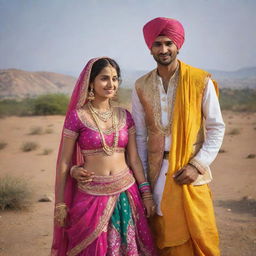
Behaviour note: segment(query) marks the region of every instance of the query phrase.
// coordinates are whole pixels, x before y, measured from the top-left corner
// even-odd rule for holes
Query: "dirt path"
[[[27,211],[17,212],[9,211],[0,213],[0,256],[24,256],[31,255],[44,256],[49,254],[51,242],[53,206],[53,202],[41,203],[37,202],[39,198],[45,194],[52,196],[54,184],[54,171],[58,144],[63,117],[59,116],[48,116],[46,117],[12,117],[0,120],[0,140],[8,143],[6,147],[0,151],[0,175],[8,174],[23,177],[27,180],[33,190],[33,201],[31,206]],[[214,180],[211,184],[218,226],[220,231],[222,256],[255,256],[256,245],[256,158],[248,159],[248,154],[256,154],[255,140],[256,134],[256,114],[237,114],[226,112],[224,116],[227,127],[227,134],[222,148],[225,152],[220,154],[212,166]],[[20,150],[22,143],[28,141],[36,142],[41,146],[35,151],[25,153]],[[28,135],[32,127],[38,127],[39,125],[44,129],[52,129],[52,133],[37,135]],[[54,151],[46,156],[42,154],[45,149],[51,149]],[[235,127],[237,135],[227,135]]]

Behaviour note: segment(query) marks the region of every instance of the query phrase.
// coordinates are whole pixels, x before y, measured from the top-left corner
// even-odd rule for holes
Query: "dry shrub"
[[[39,146],[37,143],[33,142],[26,142],[22,144],[21,150],[24,152],[29,152],[37,149]]]
[[[249,156],[248,154],[246,158],[249,159],[254,159],[256,156],[255,154],[249,154]]]
[[[0,141],[0,150],[6,147],[7,143],[3,141]]]
[[[46,128],[45,131],[46,134],[50,134],[53,133],[53,129],[51,128]]]
[[[52,153],[53,150],[48,148],[46,148],[45,150],[44,148],[42,155],[50,155],[48,154]]]
[[[240,132],[240,129],[236,128],[232,128],[228,133],[228,135],[236,135],[240,134],[241,130]]]
[[[42,127],[36,126],[38,127],[32,127],[30,130],[29,136],[30,135],[39,135],[43,134],[43,131]]]
[[[10,209],[23,209],[29,206],[29,205],[31,198],[32,193],[27,184],[26,181],[20,178],[8,176],[4,176],[6,177],[0,178],[0,208],[1,210]]]

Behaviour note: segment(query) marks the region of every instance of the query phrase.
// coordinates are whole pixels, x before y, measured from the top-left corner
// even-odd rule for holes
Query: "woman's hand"
[[[146,209],[146,217],[148,218],[154,215],[155,213],[156,207],[154,202],[153,199],[149,198],[145,198],[144,200],[143,198],[143,203]]]
[[[87,170],[82,167],[77,166],[73,166],[75,167],[72,167],[71,176],[75,179],[76,179],[78,183],[85,184],[88,182],[91,182],[93,178],[94,172],[91,172]]]

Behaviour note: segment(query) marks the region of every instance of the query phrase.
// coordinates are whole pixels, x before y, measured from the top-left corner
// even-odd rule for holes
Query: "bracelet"
[[[142,195],[146,193],[150,193],[151,195],[151,190],[149,182],[143,182],[141,183],[140,183],[138,187],[139,187],[140,192]]]
[[[150,194],[151,192],[150,187],[142,187],[144,188],[140,189],[141,194],[144,194],[149,192]]]
[[[55,207],[55,209],[54,218],[57,223],[62,226],[65,224],[66,216],[67,218],[68,208],[66,204],[62,202],[63,203],[57,203]]]
[[[66,203],[62,202],[58,203],[55,205],[55,208],[66,208],[67,207]]]
[[[149,198],[153,198],[152,194],[150,193],[152,192],[149,192],[142,194],[142,199]]]
[[[139,189],[145,186],[150,186],[149,182],[143,182],[139,184]]]
[[[142,200],[147,200],[148,199],[153,200],[152,194],[151,196],[143,197],[142,196]]]
[[[75,168],[80,167],[81,166],[75,165],[71,167],[70,170],[70,175],[73,179],[73,172]]]

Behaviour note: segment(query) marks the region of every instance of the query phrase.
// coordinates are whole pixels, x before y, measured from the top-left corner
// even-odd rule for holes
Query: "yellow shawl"
[[[193,144],[195,143],[198,132],[202,123],[202,115],[201,106],[204,89],[210,75],[204,71],[190,66],[180,61],[180,73],[176,97],[173,114],[173,119],[171,133],[171,146],[169,160],[169,167],[162,199],[161,204],[161,209],[163,213],[163,217],[155,216],[153,225],[157,234],[156,239],[158,248],[161,248],[181,245],[191,238],[199,243],[201,239],[213,239],[218,241],[218,237],[210,193],[208,185],[195,186],[191,185],[177,185],[174,181],[172,175],[178,170],[187,164],[193,154]],[[217,91],[217,84],[214,82]]]

